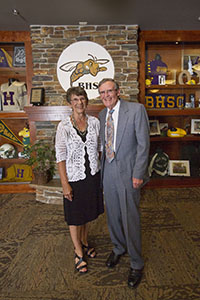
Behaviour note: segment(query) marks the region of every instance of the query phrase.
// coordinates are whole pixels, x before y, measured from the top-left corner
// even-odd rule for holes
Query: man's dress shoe
[[[143,272],[142,273],[143,269],[134,269],[130,268],[128,279],[128,286],[132,288],[136,288],[139,284],[142,278]]]
[[[118,255],[116,254],[112,251],[108,258],[106,262],[106,266],[109,268],[113,268],[119,261],[121,255]]]

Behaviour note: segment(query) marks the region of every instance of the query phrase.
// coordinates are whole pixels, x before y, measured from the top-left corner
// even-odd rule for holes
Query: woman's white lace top
[[[85,154],[87,149],[88,158],[91,171],[91,175],[95,175],[99,171],[100,167],[99,157],[100,145],[100,140],[99,136],[100,124],[99,120],[95,117],[91,116],[87,116],[88,118],[88,125],[86,139],[84,143],[81,138],[77,133],[72,124],[69,117],[59,123],[57,128],[56,137],[55,147],[56,151],[56,159],[57,163],[62,161],[66,161],[66,168],[67,176],[69,181],[77,181],[82,180],[86,178],[85,169]]]

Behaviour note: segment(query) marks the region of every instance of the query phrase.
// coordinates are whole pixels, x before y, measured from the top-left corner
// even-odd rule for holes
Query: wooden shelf
[[[200,89],[200,85],[198,84],[190,85],[186,84],[180,85],[177,84],[173,85],[169,85],[165,84],[167,85],[149,85],[144,88],[148,89],[152,89],[150,90],[157,89],[180,89],[178,90],[183,89]]]
[[[28,117],[28,115],[24,112],[26,111],[10,112],[6,112],[0,111],[0,119],[27,119]]]
[[[9,182],[1,182],[0,185],[0,193],[3,194],[7,194],[24,193],[35,193],[35,188],[30,185],[29,183]]]
[[[0,68],[0,82],[2,83],[6,83],[8,80],[8,78],[16,78],[21,82],[26,82],[26,69],[24,68],[10,67],[12,68]]]
[[[177,177],[173,176],[175,177],[167,177],[151,178],[149,182],[146,184],[145,188],[175,188],[192,187],[199,186],[200,184],[200,177],[196,178],[190,177]]]
[[[183,137],[176,137],[172,138],[170,137],[166,137],[156,136],[150,137],[151,142],[184,142],[182,143],[186,142],[199,141],[200,143],[200,135],[187,135]]]
[[[8,159],[0,158],[0,164],[13,163],[24,163],[28,160],[27,159],[23,158],[12,158]]]
[[[2,76],[1,72],[2,73],[5,74],[9,74],[9,76],[12,72],[19,73],[17,74],[22,73],[26,74],[24,73],[26,73],[26,68],[24,67],[8,67],[4,68],[0,68],[0,76]]]
[[[151,108],[153,109],[147,109],[147,112],[149,117],[153,116],[175,116],[173,117],[178,116],[195,116],[195,115],[200,117],[200,108],[193,108],[175,109],[155,109]]]

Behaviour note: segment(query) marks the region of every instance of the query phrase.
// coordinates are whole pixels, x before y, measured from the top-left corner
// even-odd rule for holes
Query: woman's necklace
[[[81,131],[78,125],[75,120],[74,115],[73,113],[71,116],[71,121],[73,125],[77,130],[81,136],[85,136],[87,132],[88,125],[88,121],[87,123],[88,119],[86,115],[86,127],[84,131]]]

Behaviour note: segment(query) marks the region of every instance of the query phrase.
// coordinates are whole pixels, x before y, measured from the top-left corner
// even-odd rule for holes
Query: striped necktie
[[[112,117],[112,113],[115,111],[113,109],[109,111],[109,114],[107,119],[106,134],[106,158],[109,163],[114,159],[114,122]]]

